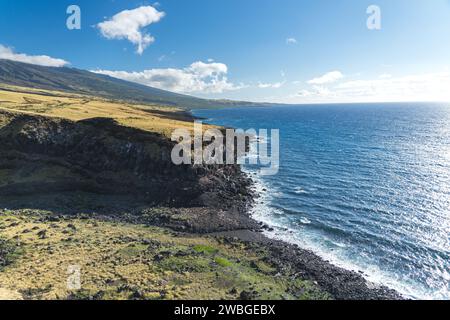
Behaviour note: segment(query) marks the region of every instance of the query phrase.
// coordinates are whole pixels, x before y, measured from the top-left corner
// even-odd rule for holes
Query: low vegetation
[[[264,248],[257,249],[239,241],[224,241],[223,239],[178,233],[166,229],[148,226],[74,217],[55,217],[54,213],[34,210],[1,210],[0,215],[0,236],[14,244],[15,249],[7,249],[8,256],[15,250],[20,250],[0,273],[0,294],[7,292],[11,295],[25,299],[312,299],[324,299],[329,298],[311,283],[297,278],[293,274],[279,272],[276,267],[267,263],[267,253]],[[79,266],[81,273],[81,288],[73,289],[67,287],[70,266]]]

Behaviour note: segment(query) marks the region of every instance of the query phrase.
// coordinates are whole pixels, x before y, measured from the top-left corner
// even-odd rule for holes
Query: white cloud
[[[97,26],[100,30],[103,36],[109,39],[126,39],[137,46],[137,53],[141,55],[149,45],[155,41],[154,37],[144,32],[143,28],[147,27],[152,24],[160,21],[165,16],[165,12],[160,12],[152,6],[142,6],[136,9],[123,11],[115,15],[109,20],[99,23]]]
[[[391,102],[414,101],[450,101],[450,71],[442,71],[433,73],[421,74],[396,77],[389,75],[380,76],[374,79],[353,80],[327,86],[323,85],[314,85],[309,88],[302,90],[288,98],[289,102]]]
[[[62,67],[70,63],[62,59],[58,59],[54,58],[44,55],[31,56],[31,55],[15,53],[11,48],[4,46],[0,44],[0,59],[5,59],[15,61],[32,64],[37,65],[55,67]]]
[[[294,97],[313,98],[327,98],[334,94],[334,93],[327,88],[322,86],[313,86],[312,88],[308,90],[304,89],[297,93]]]
[[[296,38],[290,37],[291,38],[287,38],[286,41],[287,44],[297,44],[298,42]]]
[[[332,71],[322,76],[308,81],[308,84],[317,85],[321,85],[335,82],[345,77],[344,76],[340,71]]]
[[[274,83],[260,83],[258,84],[258,88],[265,89],[269,88],[276,89],[280,88],[286,83],[284,82],[278,82]]]
[[[166,90],[184,93],[221,93],[225,91],[241,89],[244,86],[237,86],[227,80],[228,67],[224,64],[215,62],[211,63],[206,63],[199,61],[193,63],[188,67],[181,69],[170,68],[166,69],[152,69],[139,72],[112,71],[104,70],[97,70],[93,72],[141,84]]]
[[[450,88],[450,72],[441,72],[413,75],[398,77],[385,77],[373,80],[357,80],[345,82],[338,85],[335,89],[340,95],[348,95],[354,97],[378,97],[385,101],[393,101],[412,100],[423,101],[427,100],[431,101],[436,100],[450,100],[450,91],[447,89]]]

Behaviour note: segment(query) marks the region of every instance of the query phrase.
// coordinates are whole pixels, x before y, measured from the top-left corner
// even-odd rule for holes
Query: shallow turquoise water
[[[450,299],[450,104],[363,104],[355,105],[288,106],[194,111],[195,115],[207,118],[208,122],[245,129],[253,128],[280,129],[281,139],[281,168],[277,176],[255,176],[260,190],[266,190],[255,209],[255,217],[276,227],[271,236],[298,243],[339,265],[364,272],[369,279],[386,284],[411,297],[433,299]],[[246,166],[249,172],[255,172],[255,167]]]

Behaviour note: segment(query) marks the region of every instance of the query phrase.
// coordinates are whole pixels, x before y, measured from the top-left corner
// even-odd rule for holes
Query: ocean
[[[254,177],[260,196],[253,211],[253,217],[274,227],[268,236],[291,242],[311,250],[336,265],[363,273],[368,280],[389,286],[410,298],[427,299],[450,299],[450,104],[418,103],[399,103],[395,104],[356,104],[281,106],[193,111],[196,116],[206,118],[205,122],[244,129],[280,129],[280,171],[275,176],[258,176],[256,166],[245,166],[245,170]]]

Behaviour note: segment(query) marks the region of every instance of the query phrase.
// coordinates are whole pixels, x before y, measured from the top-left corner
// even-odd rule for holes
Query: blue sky
[[[38,1],[21,0],[9,1],[1,0],[0,5],[0,57],[15,59],[30,59],[34,63],[45,64],[47,60],[38,57],[44,55],[69,62],[71,67],[86,69],[166,89],[204,97],[297,103],[332,102],[426,100],[450,100],[450,52],[450,0],[313,0],[198,0],[188,1],[162,0],[158,3],[143,1],[107,0],[85,1],[46,0]],[[148,37],[143,50],[138,54],[138,41],[130,41],[129,28],[117,30],[117,25],[124,22],[123,17],[113,18],[125,10],[131,10],[126,18],[128,23],[140,15],[146,15],[147,25],[135,31],[143,38]],[[66,26],[66,8],[73,3],[81,8],[81,30],[68,30]],[[381,30],[368,30],[366,23],[369,15],[365,12],[372,3],[381,9]],[[101,22],[113,21],[102,28]],[[152,11],[142,9],[152,6]],[[155,12],[160,16],[155,22]]]

